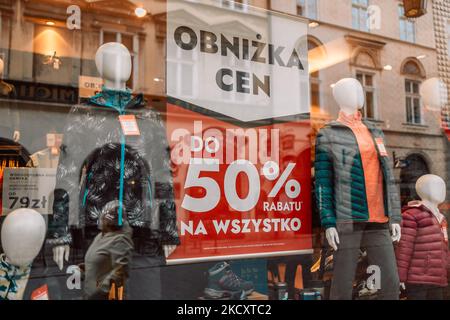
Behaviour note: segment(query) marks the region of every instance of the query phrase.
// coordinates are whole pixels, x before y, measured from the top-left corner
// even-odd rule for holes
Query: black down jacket
[[[95,227],[104,205],[113,200],[122,200],[122,217],[140,234],[162,245],[175,245],[179,243],[176,222],[176,212],[174,200],[169,154],[165,128],[157,112],[146,107],[142,94],[133,98],[129,91],[112,91],[104,89],[101,93],[91,98],[88,104],[74,106],[68,116],[57,174],[53,216],[49,224],[49,236],[47,242],[51,245],[70,244],[72,240],[68,228],[76,228]],[[118,115],[134,115],[140,131],[139,136],[126,136],[122,131]]]

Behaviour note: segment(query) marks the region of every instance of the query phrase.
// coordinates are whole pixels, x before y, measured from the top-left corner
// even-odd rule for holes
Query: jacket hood
[[[135,96],[132,95],[132,91],[128,88],[125,90],[112,90],[102,86],[102,91],[92,97],[88,100],[88,104],[93,105],[106,107],[117,108],[121,110],[130,109],[141,108],[146,106],[146,102],[142,93]]]

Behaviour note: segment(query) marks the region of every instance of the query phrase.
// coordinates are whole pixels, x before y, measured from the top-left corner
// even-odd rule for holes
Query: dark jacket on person
[[[317,205],[320,215],[321,223],[324,228],[335,227],[337,222],[366,222],[370,219],[367,201],[365,183],[364,170],[357,140],[351,129],[337,121],[332,121],[319,131],[316,142],[315,155],[315,192]],[[382,156],[377,148],[378,157],[383,175],[383,192],[385,213],[390,219],[390,223],[401,223],[401,218],[399,197],[388,156]],[[374,140],[378,138],[385,139],[382,131],[369,122],[364,122],[371,134]]]
[[[397,263],[400,281],[401,282],[413,284],[424,284],[440,286],[444,287],[448,285],[447,272],[449,266],[448,247],[448,243],[442,229],[442,225],[428,208],[423,205],[409,205],[403,208],[402,235],[396,250]]]
[[[168,146],[165,128],[157,111],[147,107],[142,95],[132,97],[130,91],[114,91],[104,89],[101,93],[91,98],[87,104],[73,106],[67,119],[58,167],[52,218],[49,224],[49,245],[69,244],[72,240],[68,228],[96,228],[99,216],[105,204],[111,201],[119,200],[130,225],[138,234],[159,245],[175,245],[179,243],[176,222],[176,214]],[[137,136],[124,136],[119,119],[119,115],[134,115],[140,132]]]

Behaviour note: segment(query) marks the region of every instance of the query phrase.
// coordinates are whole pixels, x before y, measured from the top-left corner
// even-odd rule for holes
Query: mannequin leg
[[[394,249],[390,233],[388,224],[368,224],[364,236],[363,243],[367,250],[369,264],[378,266],[380,269],[380,289],[378,292],[378,299],[383,300],[399,300],[399,280]]]
[[[337,250],[333,255],[333,278],[331,286],[330,300],[351,300],[353,291],[353,282],[356,270],[357,263],[359,255],[359,251],[362,238],[362,224],[347,223],[347,224],[342,223],[337,225],[340,243]]]

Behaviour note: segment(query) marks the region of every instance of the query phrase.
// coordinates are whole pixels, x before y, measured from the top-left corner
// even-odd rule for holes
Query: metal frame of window
[[[368,32],[369,31],[367,23],[368,16],[369,0],[352,0],[352,28],[362,31],[364,31]],[[355,10],[357,10],[357,20],[355,20],[354,11]],[[366,18],[362,19],[362,17],[364,14]],[[364,22],[361,21],[364,20]]]
[[[423,124],[423,117],[422,110],[423,112],[422,104],[422,100],[420,94],[420,89],[421,81],[416,79],[405,78],[405,103],[406,119],[406,123],[411,124],[416,124],[420,125]],[[414,85],[417,85],[417,89],[414,93]],[[416,109],[416,104],[417,102],[418,113]],[[418,121],[416,121],[416,116],[418,116]]]
[[[399,28],[400,38],[401,40],[410,42],[415,43],[416,41],[416,26],[415,22],[408,20],[409,19],[404,16],[404,8],[402,4],[399,4],[398,10],[399,22]],[[408,29],[411,27],[411,30]],[[404,29],[404,32],[401,30]]]
[[[364,91],[365,103],[363,109],[361,110],[364,118],[373,119],[375,120],[378,119],[378,111],[377,96],[377,92],[375,78],[376,74],[374,73],[369,72],[361,70],[357,70],[355,76],[355,78],[359,80],[358,75],[362,75],[362,81],[361,85],[362,85]],[[373,113],[370,117],[367,112],[367,94],[368,92],[372,93],[372,99],[373,97],[372,104],[372,113]],[[372,84],[370,85],[367,84],[367,77],[371,77],[372,81]]]

